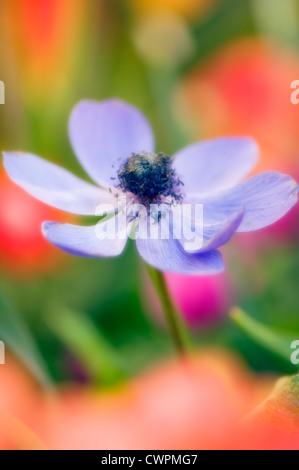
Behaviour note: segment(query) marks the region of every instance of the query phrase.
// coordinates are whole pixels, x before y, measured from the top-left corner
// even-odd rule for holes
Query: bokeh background
[[[70,147],[67,129],[68,117],[73,106],[84,97],[99,100],[116,96],[136,105],[146,114],[154,129],[158,148],[169,154],[196,140],[226,135],[251,135],[259,142],[262,156],[256,171],[277,170],[299,177],[299,107],[291,103],[291,83],[299,77],[299,0],[0,0],[0,78],[5,84],[5,105],[0,105],[0,149],[29,151],[57,163],[86,178]],[[79,222],[75,218],[40,204],[10,182],[0,168],[0,339],[5,342],[8,356],[14,353],[41,382],[76,383],[109,386],[124,376],[135,377],[148,367],[173,354],[172,345],[164,326],[158,301],[132,242],[120,258],[98,260],[74,258],[59,252],[43,240],[39,227],[44,220]],[[197,348],[222,348],[236,353],[254,373],[277,375],[296,373],[296,368],[290,361],[290,342],[299,338],[299,211],[297,206],[274,226],[256,233],[237,236],[223,249],[227,268],[223,275],[211,277],[187,277],[165,274],[173,298],[189,325]],[[234,305],[240,306],[247,316],[237,325],[228,314]]]

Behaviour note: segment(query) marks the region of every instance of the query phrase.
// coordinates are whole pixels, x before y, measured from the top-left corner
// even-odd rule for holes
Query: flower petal
[[[151,128],[146,119],[140,111],[133,107],[119,100],[115,99],[101,102],[89,101],[82,101],[75,107],[71,115],[69,127],[70,138],[74,151],[83,167],[94,181],[102,186],[107,187],[113,186],[117,173],[118,169],[123,161],[133,153],[144,151],[152,152],[154,149],[154,139]]]
[[[237,230],[241,223],[243,219],[245,210],[243,208],[235,213],[223,223],[222,222],[217,224],[213,225],[204,226],[204,244],[201,250],[201,252],[209,251],[220,247],[224,245],[229,242],[231,238]]]
[[[244,216],[244,209],[241,209],[233,214],[225,220],[211,224],[205,224],[203,217],[198,220],[194,217],[192,218],[183,212],[174,211],[173,225],[175,233],[178,235],[178,238],[184,250],[190,253],[202,253],[216,249],[225,244],[229,241],[240,225]]]
[[[173,166],[184,184],[184,189],[186,194],[204,194],[229,188],[238,183],[253,169],[258,159],[258,147],[253,139],[245,138],[220,138],[196,143],[178,152],[174,157]]]
[[[101,222],[95,226],[91,226],[87,227],[64,224],[53,222],[45,222],[43,225],[43,233],[46,239],[51,243],[69,254],[86,257],[114,257],[120,255],[124,249],[126,244],[130,227],[126,225],[116,228],[116,222],[117,216],[107,221]],[[105,231],[106,237],[101,236]],[[98,232],[101,225],[101,233]]]
[[[10,178],[17,184],[37,199],[58,209],[72,213],[82,215],[100,215],[99,206],[102,204],[111,206],[111,213],[116,205],[116,199],[111,196],[108,191],[99,188],[82,180],[66,170],[56,165],[31,154],[18,152],[4,152],[4,166]]]
[[[195,253],[191,254],[185,251],[179,241],[174,239],[171,233],[168,238],[164,238],[164,234],[155,239],[148,237],[145,239],[137,238],[136,243],[139,254],[147,263],[162,271],[176,272],[182,274],[190,274],[205,275],[218,273],[224,270],[223,260],[220,252],[215,250],[204,253]],[[164,230],[162,220],[160,223],[163,232]]]
[[[236,232],[248,232],[260,229],[269,225],[275,222],[285,215],[298,201],[298,191],[299,187],[294,179],[289,176],[275,172],[265,172],[251,178],[233,188],[214,195],[203,197],[198,197],[197,202],[204,204],[204,219],[206,223],[213,223],[225,220],[238,210],[245,208],[244,217]]]

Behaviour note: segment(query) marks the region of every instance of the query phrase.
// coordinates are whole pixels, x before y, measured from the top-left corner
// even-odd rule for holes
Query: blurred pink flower
[[[225,314],[229,308],[231,296],[231,291],[226,273],[213,276],[188,276],[172,273],[165,273],[166,281],[171,295],[175,303],[184,316],[189,325],[194,327],[213,323],[219,321]]]
[[[211,325],[222,320],[232,303],[233,294],[227,272],[212,276],[188,276],[175,273],[165,272],[164,274],[169,291],[173,301],[189,326],[193,328],[203,327]],[[146,303],[146,307],[150,314],[155,316],[161,325],[164,321],[164,317],[159,300],[153,287],[147,275],[145,273],[144,292]]]

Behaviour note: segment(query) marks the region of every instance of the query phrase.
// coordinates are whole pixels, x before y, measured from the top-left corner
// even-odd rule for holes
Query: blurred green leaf
[[[195,52],[183,69],[187,71],[199,62],[198,61],[210,54],[214,51],[222,47],[227,43],[239,37],[247,36],[256,32],[256,26],[252,10],[252,5],[251,0],[226,0],[219,3],[218,8],[214,8],[206,19],[194,26],[192,33],[196,47]]]
[[[52,382],[49,376],[46,365],[41,355],[33,337],[22,317],[18,313],[12,306],[4,296],[2,292],[0,292],[0,338],[22,362],[26,366],[36,379],[44,388],[52,388]]]
[[[85,368],[95,383],[105,386],[113,385],[118,382],[124,380],[126,375],[124,365],[113,348],[88,317],[82,313],[71,310],[64,307],[53,308],[47,317],[47,323],[51,329],[69,349],[74,356],[78,359]]]
[[[261,33],[288,45],[298,45],[299,39],[298,29],[299,23],[299,7],[298,0],[291,0],[277,1],[273,9],[273,0],[252,0],[252,4],[253,10],[257,24]]]
[[[285,332],[281,333],[275,331],[252,318],[239,308],[235,306],[231,311],[230,315],[232,320],[239,330],[263,347],[280,357],[284,359],[290,363],[291,359],[291,343],[296,339],[295,332],[289,334]]]

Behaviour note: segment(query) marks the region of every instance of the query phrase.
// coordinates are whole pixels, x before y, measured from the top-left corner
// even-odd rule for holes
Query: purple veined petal
[[[177,210],[173,212],[173,233],[176,235],[184,250],[190,253],[201,253],[210,251],[218,248],[229,242],[231,238],[237,230],[241,223],[244,216],[244,209],[239,210],[223,221],[210,224],[205,223],[202,210],[196,218],[195,208],[197,208],[190,204],[191,211],[184,211],[185,205],[180,206],[182,210]],[[199,207],[203,209],[203,205],[198,205]]]
[[[46,239],[51,243],[69,254],[86,257],[115,257],[121,254],[125,247],[128,238],[128,234],[131,228],[131,223],[121,223],[117,227],[117,217],[113,217],[106,221],[100,222],[96,225],[87,227],[53,222],[44,222],[42,229],[43,233]],[[105,231],[106,237],[102,236]],[[101,224],[101,230],[98,229]]]
[[[61,210],[80,215],[99,215],[99,205],[104,204],[107,210],[107,205],[111,206],[109,212],[113,212],[116,204],[116,199],[107,191],[97,187],[82,180],[66,170],[37,156],[31,154],[18,152],[4,152],[4,167],[10,178],[17,184],[34,197],[47,204]]]
[[[122,101],[115,99],[100,102],[90,101],[88,100],[80,102],[74,109],[70,117],[69,130],[70,138],[74,151],[83,167],[93,180],[104,187],[110,187],[115,185],[118,170],[123,161],[133,153],[138,153],[143,151],[154,152],[154,138],[150,125],[142,113],[134,107]]]
[[[209,196],[203,197],[199,197],[196,202],[204,204],[204,218],[205,222],[211,224],[223,221],[241,208],[245,209],[244,217],[236,232],[248,232],[260,229],[270,225],[278,220],[286,214],[298,201],[298,185],[292,177],[276,172],[266,172],[252,177],[244,182],[228,190]]]
[[[257,145],[253,139],[244,137],[238,138],[220,138],[199,142],[185,148],[178,152],[174,157],[173,166],[184,185],[185,194],[195,194],[199,195],[229,188],[240,182],[245,177],[248,175],[257,163],[259,150]]]
[[[150,265],[161,271],[176,272],[176,273],[194,275],[208,275],[218,273],[224,271],[224,264],[221,254],[216,250],[210,251],[206,253],[198,253],[190,254],[185,251],[179,241],[173,238],[171,232],[169,238],[164,238],[168,228],[164,226],[163,221],[159,223],[162,231],[157,239],[148,237],[147,239],[137,238],[136,243],[137,249],[141,257]]]

